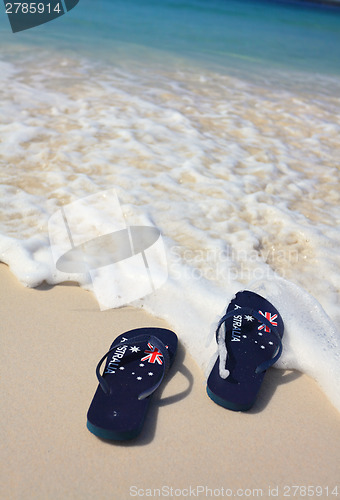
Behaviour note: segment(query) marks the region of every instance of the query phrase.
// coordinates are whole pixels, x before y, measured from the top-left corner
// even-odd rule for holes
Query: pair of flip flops
[[[99,438],[114,440],[125,440],[137,437],[142,429],[153,393],[159,388],[175,357],[178,339],[175,333],[167,329],[157,328],[141,328],[129,331],[117,337],[108,351],[99,362],[96,371],[99,384],[89,409],[87,417],[87,428]],[[262,297],[250,291],[243,291],[237,293],[219,322],[216,333],[219,354],[207,382],[207,393],[214,402],[230,410],[243,411],[250,409],[255,401],[266,371],[280,357],[282,349],[283,321],[275,307]],[[106,359],[105,368],[101,374],[101,367]]]

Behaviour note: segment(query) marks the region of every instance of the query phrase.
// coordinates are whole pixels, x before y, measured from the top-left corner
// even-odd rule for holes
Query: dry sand
[[[122,444],[110,443],[97,438],[86,429],[86,413],[96,388],[95,365],[116,336],[129,329],[142,326],[170,326],[161,320],[129,307],[101,312],[93,295],[73,284],[27,289],[20,284],[5,265],[0,264],[1,350],[1,444],[1,499],[76,499],[183,498],[238,498],[302,498],[304,489],[295,490],[292,486],[321,486],[322,495],[317,498],[337,498],[330,493],[337,484],[340,497],[339,462],[340,415],[323,394],[313,380],[296,372],[284,372],[274,369],[268,371],[255,407],[246,413],[228,411],[214,404],[205,394],[205,377],[181,342],[176,360],[160,393],[156,394],[144,429],[137,440]]]

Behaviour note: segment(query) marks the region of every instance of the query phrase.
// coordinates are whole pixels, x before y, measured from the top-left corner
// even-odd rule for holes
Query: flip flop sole
[[[253,405],[255,401],[256,398],[250,402],[246,403],[239,403],[226,400],[222,397],[217,395],[210,390],[208,386],[207,385],[206,391],[211,400],[213,401],[220,406],[233,411],[246,411],[250,409]]]
[[[123,441],[130,440],[135,438],[139,435],[141,431],[143,426],[143,422],[136,428],[130,431],[125,431],[117,432],[106,429],[101,428],[94,425],[87,419],[87,428],[90,432],[98,437],[98,438],[115,441]]]

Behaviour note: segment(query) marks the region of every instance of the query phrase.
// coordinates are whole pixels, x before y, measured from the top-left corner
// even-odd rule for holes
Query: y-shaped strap
[[[255,373],[260,373],[265,371],[277,361],[281,355],[282,351],[282,340],[279,334],[277,329],[266,317],[262,315],[257,311],[251,308],[247,307],[242,307],[228,312],[221,318],[218,324],[216,331],[216,336],[219,347],[221,350],[221,345],[219,333],[221,327],[224,322],[228,319],[235,316],[239,315],[248,314],[254,316],[260,322],[266,325],[270,330],[270,332],[274,334],[278,341],[278,348],[273,358],[267,360],[262,363],[256,368]],[[224,349],[223,356],[220,355],[220,376],[223,378],[227,378],[229,371],[225,369],[225,365],[223,368],[223,361],[226,361],[227,355],[226,343],[224,341],[223,351]]]
[[[100,385],[105,394],[111,394],[111,389],[108,383],[105,378],[101,375],[100,371],[102,363],[105,361],[109,354],[115,351],[119,347],[125,345],[130,345],[134,343],[141,342],[150,342],[154,348],[157,348],[163,357],[163,370],[162,375],[158,382],[150,388],[141,393],[138,397],[139,400],[142,400],[151,395],[160,385],[169,369],[170,365],[170,357],[168,351],[166,347],[162,341],[156,337],[152,335],[140,335],[113,345],[110,349],[101,359],[98,364],[96,368],[96,374]]]

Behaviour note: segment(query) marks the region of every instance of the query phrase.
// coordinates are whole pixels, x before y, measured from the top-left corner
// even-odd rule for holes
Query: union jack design
[[[149,350],[145,350],[144,353],[148,355],[142,358],[141,357],[141,361],[148,361],[148,362],[153,364],[157,362],[157,363],[161,365],[163,364],[163,360],[161,359],[163,356],[161,352],[156,348],[154,347],[149,343],[148,344]]]
[[[273,315],[269,312],[262,313],[264,312],[260,311],[258,312],[267,319],[273,326],[277,326],[277,322],[275,321],[278,316],[277,314],[273,314]],[[259,332],[260,330],[264,330],[266,332],[270,332],[270,328],[266,325],[265,324],[261,324],[258,328]]]

